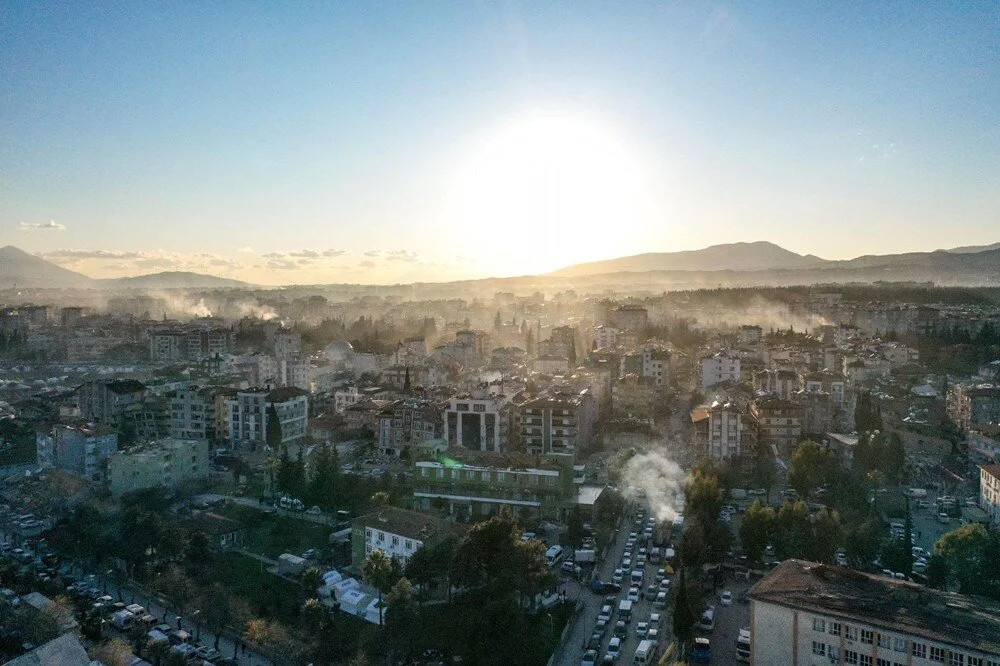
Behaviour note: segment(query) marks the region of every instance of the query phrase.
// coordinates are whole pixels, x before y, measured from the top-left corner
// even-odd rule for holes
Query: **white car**
[[[616,660],[620,654],[621,650],[621,638],[614,636],[610,641],[606,653],[609,655],[613,655]]]
[[[617,584],[621,584],[623,580],[624,574],[624,570],[620,568],[614,571],[612,577],[612,581]]]
[[[646,622],[639,622],[636,627],[636,634],[639,639],[645,638],[648,632],[649,628],[649,624]]]
[[[627,597],[628,600],[637,603],[640,597],[640,591],[638,587],[631,587],[628,592]]]
[[[307,514],[312,515],[321,515],[322,513],[320,507],[316,506],[311,506],[306,512]]]
[[[724,590],[720,596],[720,603],[724,606],[731,606],[733,598],[731,590]]]

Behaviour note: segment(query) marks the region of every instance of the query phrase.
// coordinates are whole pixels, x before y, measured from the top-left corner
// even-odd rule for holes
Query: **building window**
[[[844,629],[844,635],[847,640],[854,641],[858,641],[858,628],[846,625]]]
[[[398,546],[399,544],[399,537],[397,536],[393,536],[392,539],[392,545],[394,546]]]
[[[873,662],[873,659],[871,655],[863,654],[859,654],[859,666],[872,666]]]
[[[872,644],[874,637],[874,632],[870,630],[861,630],[860,634],[861,638],[861,643],[866,644]]]
[[[366,538],[367,540],[371,540],[372,536],[372,530],[368,529],[367,531],[366,529]]]
[[[854,665],[858,665],[858,653],[854,651],[849,650],[845,650],[844,655],[844,664]]]
[[[840,651],[838,646],[828,645],[827,648],[827,655],[829,660],[831,664],[839,664],[840,660]]]
[[[841,623],[837,622],[831,622],[829,628],[829,634],[836,636],[841,636]]]
[[[825,656],[826,652],[826,644],[822,642],[812,641],[812,650],[813,654],[820,656]]]
[[[378,532],[378,536],[377,540],[380,542],[384,542],[385,538],[385,533],[383,532]]]
[[[826,632],[826,624],[824,619],[818,618],[813,618],[812,623],[814,631],[821,632]]]
[[[891,641],[889,635],[879,634],[877,636],[878,644],[880,647],[888,649],[891,645]]]
[[[949,666],[964,666],[965,663],[964,654],[952,652],[950,653]]]
[[[904,653],[907,652],[907,647],[908,641],[904,638],[895,638],[893,642],[895,651]]]
[[[406,540],[405,543],[405,549],[409,551],[410,550],[412,550],[412,541],[410,540]]]
[[[883,658],[877,658],[876,662],[876,666],[892,666],[890,660]]]
[[[943,649],[939,647],[931,646],[930,649],[929,660],[939,662],[944,662],[945,654]]]
[[[913,642],[915,643],[911,643],[911,652],[912,656],[920,658],[926,658],[927,654],[927,648],[926,644],[919,643]]]
[[[968,666],[984,666],[984,658],[981,657],[969,656],[968,661]]]

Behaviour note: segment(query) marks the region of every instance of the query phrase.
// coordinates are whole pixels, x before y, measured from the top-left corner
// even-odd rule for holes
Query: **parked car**
[[[720,603],[724,606],[729,606],[732,604],[733,598],[732,592],[729,590],[724,590],[720,596]]]
[[[581,666],[596,666],[598,658],[596,650],[590,649],[585,652],[581,661]]]

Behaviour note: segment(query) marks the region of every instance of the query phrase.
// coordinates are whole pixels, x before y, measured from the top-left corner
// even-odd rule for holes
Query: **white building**
[[[619,331],[615,327],[604,325],[600,325],[594,328],[594,338],[597,349],[601,349],[616,346]]]
[[[359,391],[358,387],[348,387],[346,390],[334,392],[334,410],[338,413],[343,413],[346,408],[360,401],[365,397]]]
[[[991,520],[995,523],[1000,523],[1000,463],[980,466],[980,489],[979,506],[989,515]]]
[[[911,583],[834,566],[787,559],[750,590],[751,664],[762,666],[776,664],[793,665],[848,664],[854,666],[1000,666],[1000,605],[979,597],[973,598],[941,591]]]
[[[643,363],[642,376],[646,378],[653,384],[658,387],[666,387],[669,383],[669,375],[671,356],[669,351],[649,344],[643,351]]]
[[[702,406],[691,410],[691,418],[695,433],[695,441],[708,457],[718,460],[723,460],[749,453],[756,445],[756,431],[751,414],[732,403],[722,403],[716,402],[709,406]]]
[[[236,396],[226,402],[228,413],[229,439],[235,444],[242,444],[254,447],[264,444],[267,438],[267,415],[270,407],[274,407],[281,425],[282,443],[289,443],[305,436],[308,428],[308,393],[291,386],[272,390],[262,389],[251,389],[238,391]]]
[[[275,332],[273,344],[275,356],[279,359],[291,359],[297,357],[301,352],[301,336],[298,332],[288,329],[283,329]]]
[[[512,411],[509,398],[503,395],[495,394],[486,395],[482,390],[468,394],[457,396],[450,399],[444,411],[444,437],[449,447],[460,447],[475,450],[500,452],[507,450]]]
[[[383,507],[374,513],[359,517],[353,521],[352,532],[352,561],[360,568],[368,555],[375,551],[380,551],[403,565],[422,547],[436,542],[450,535],[460,536],[466,529],[454,523],[447,522],[430,515],[392,507]]]
[[[728,381],[733,382],[739,382],[741,378],[740,359],[722,354],[717,354],[711,357],[702,359],[699,365],[699,375],[701,388],[705,390],[719,383]]]

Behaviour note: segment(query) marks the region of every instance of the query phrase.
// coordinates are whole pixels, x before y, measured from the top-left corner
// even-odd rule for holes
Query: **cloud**
[[[245,246],[238,248],[236,251],[239,253],[246,254],[250,254],[254,253],[254,251],[253,247],[249,246]]]
[[[323,257],[334,257],[346,255],[349,253],[345,250],[340,250],[328,249],[323,252]]]
[[[119,273],[139,273],[154,270],[171,270],[201,272],[217,272],[221,269],[228,271],[244,268],[243,263],[209,252],[187,253],[179,253],[162,250],[148,251],[125,251],[98,249],[58,249],[40,255],[61,265],[96,264],[101,271],[113,271]]]
[[[65,230],[66,226],[53,220],[46,222],[36,222],[32,223],[26,222],[21,222],[19,226],[21,231],[44,230]]]
[[[299,264],[307,264],[315,260],[322,258],[332,258],[342,256],[348,254],[347,250],[328,249],[320,251],[318,250],[302,249],[302,250],[283,252],[271,252],[263,254],[261,257],[272,260],[297,259]]]
[[[358,266],[362,268],[372,268],[375,266],[375,262],[368,260],[364,260],[359,263]]]
[[[380,257],[381,255],[381,251],[377,250],[369,250],[364,253],[364,256],[374,258]]]
[[[417,253],[405,250],[397,250],[393,251],[387,251],[384,258],[388,261],[396,261],[413,262],[417,261],[418,257]]]

